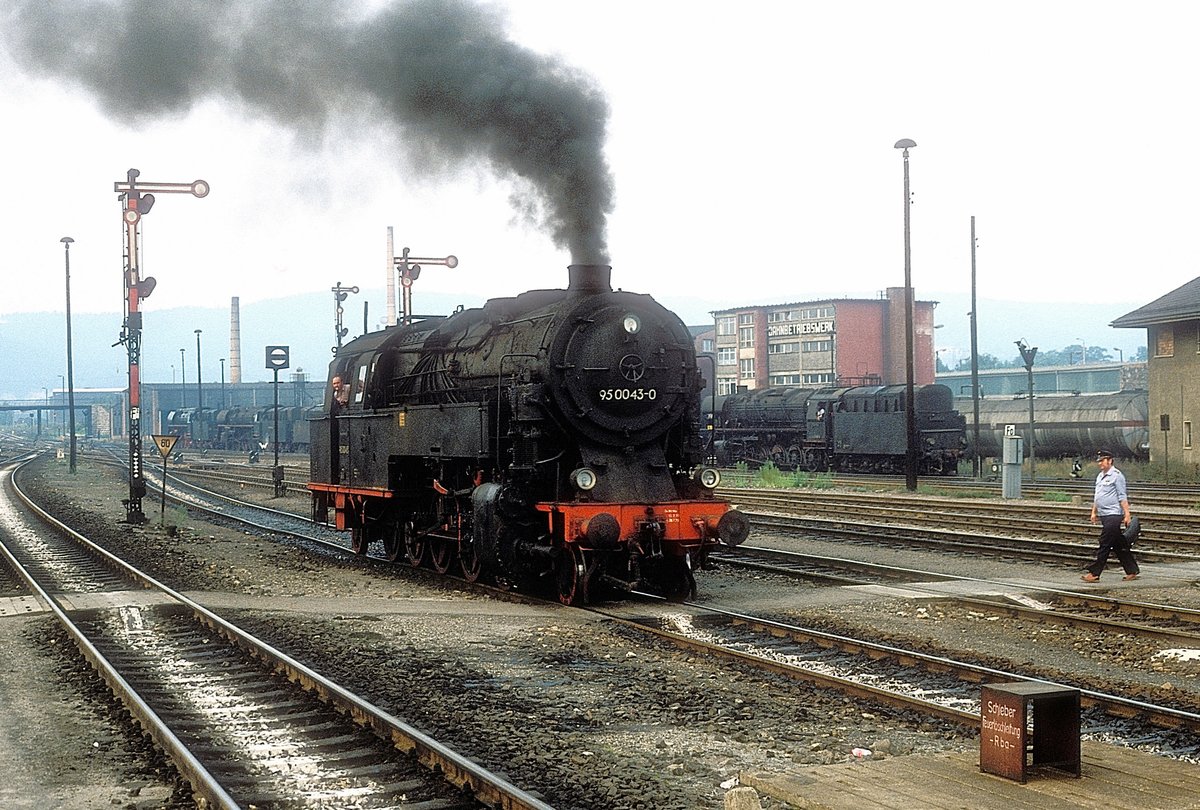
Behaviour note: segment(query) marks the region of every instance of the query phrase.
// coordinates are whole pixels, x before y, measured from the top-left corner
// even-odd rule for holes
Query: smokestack
[[[240,338],[240,317],[239,298],[235,295],[231,300],[230,348],[229,354],[230,370],[230,381],[233,386],[241,383]]]
[[[611,292],[611,266],[598,264],[573,264],[568,266],[569,276],[569,282],[568,291],[577,294],[587,294]]]
[[[396,302],[393,227],[388,225],[386,243],[386,289],[387,293],[386,304],[386,326],[396,326]],[[364,335],[367,330],[364,324]]]

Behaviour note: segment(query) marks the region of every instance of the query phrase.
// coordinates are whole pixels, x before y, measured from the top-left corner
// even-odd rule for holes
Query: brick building
[[[893,287],[877,299],[822,299],[806,302],[741,307],[714,311],[717,395],[733,393],[740,386],[750,390],[783,385],[822,387],[841,382],[848,384],[902,384],[906,379],[905,288]],[[914,384],[933,384],[935,371],[934,320],[935,301],[914,301]]]

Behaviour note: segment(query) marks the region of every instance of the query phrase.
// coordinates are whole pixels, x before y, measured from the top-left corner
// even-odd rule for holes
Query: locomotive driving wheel
[[[433,569],[440,574],[445,574],[450,568],[454,559],[454,546],[450,541],[439,538],[432,538],[429,543],[430,562]]]
[[[819,470],[821,466],[821,459],[818,453],[813,450],[806,450],[804,453],[804,464],[806,469],[810,472],[815,472]]]
[[[383,545],[385,556],[389,561],[394,562],[401,558],[404,553],[404,534],[403,523],[397,522],[386,527],[383,533]]]
[[[480,577],[482,569],[482,564],[473,542],[468,541],[461,544],[459,551],[459,559],[464,578],[469,582],[476,582]]]
[[[412,521],[406,521],[403,525],[404,548],[407,560],[412,567],[420,567],[424,561],[426,546],[426,539],[418,533]]]
[[[558,586],[560,602],[566,605],[580,606],[588,603],[591,576],[594,571],[595,563],[590,563],[585,552],[576,546],[565,547],[558,559]]]

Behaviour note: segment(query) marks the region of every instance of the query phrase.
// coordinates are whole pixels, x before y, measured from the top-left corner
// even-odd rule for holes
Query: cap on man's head
[[[1107,459],[1111,460],[1113,458],[1113,454],[1109,451],[1104,449],[1097,451],[1096,456],[1096,460]]]

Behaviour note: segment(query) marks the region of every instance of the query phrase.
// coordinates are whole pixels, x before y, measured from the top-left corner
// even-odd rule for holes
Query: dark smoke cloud
[[[505,39],[502,12],[464,0],[414,0],[393,5],[369,17],[351,17],[344,3],[313,0],[20,0],[9,6],[3,35],[16,60],[32,75],[56,77],[88,88],[108,115],[123,121],[185,115],[197,103],[214,98],[238,104],[308,135],[324,135],[338,120],[338,113],[358,105],[385,113],[385,127],[400,131],[411,161],[430,170],[485,160],[500,176],[521,178],[536,190],[538,200],[519,200],[517,208],[534,217],[577,262],[606,262],[605,217],[612,210],[613,182],[602,152],[609,110],[603,94],[586,75]]]

